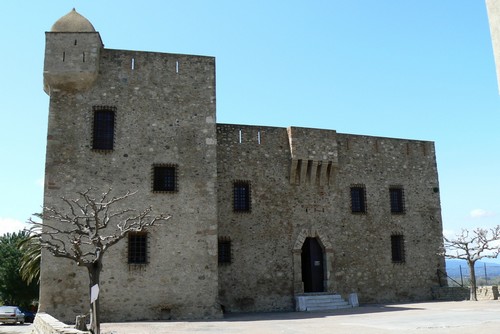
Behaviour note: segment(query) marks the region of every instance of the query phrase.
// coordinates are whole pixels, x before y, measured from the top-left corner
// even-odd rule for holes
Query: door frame
[[[304,292],[304,286],[302,280],[302,247],[307,237],[316,238],[323,250],[323,257],[324,261],[323,266],[324,275],[323,290],[326,292],[331,292],[335,291],[335,285],[333,279],[333,269],[331,264],[333,263],[333,248],[324,234],[317,230],[313,229],[304,229],[299,232],[292,250],[293,256],[294,295],[305,293]]]

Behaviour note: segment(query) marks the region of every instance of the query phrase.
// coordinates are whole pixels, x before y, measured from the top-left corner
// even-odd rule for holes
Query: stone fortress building
[[[431,300],[431,288],[440,284],[438,270],[445,271],[444,257],[438,254],[443,241],[437,166],[433,142],[345,134],[330,130],[295,127],[286,128],[216,123],[215,61],[214,57],[106,49],[91,23],[74,10],[57,21],[46,35],[44,89],[50,98],[44,205],[62,207],[60,198],[91,187],[104,191],[111,187],[118,196],[129,191],[138,191],[130,204],[140,210],[152,205],[156,213],[171,213],[172,218],[145,233],[131,234],[107,253],[101,278],[100,299],[103,321],[218,317],[224,312],[240,312],[294,310],[294,298],[305,293],[335,292],[344,296],[356,291],[361,303]],[[42,259],[40,309],[68,322],[88,310],[88,279],[86,271],[67,260],[54,258],[44,253]]]

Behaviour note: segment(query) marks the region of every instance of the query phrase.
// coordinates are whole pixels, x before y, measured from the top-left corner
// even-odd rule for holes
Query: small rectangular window
[[[352,213],[366,213],[366,190],[364,186],[362,185],[354,185],[356,186],[351,186],[351,209]]]
[[[94,107],[93,124],[93,137],[92,148],[95,150],[113,150],[114,143],[115,121],[115,112],[116,108],[112,107]]]
[[[143,264],[147,263],[147,233],[140,232],[138,233],[134,233],[130,232],[128,236],[128,263],[133,264]]]
[[[392,235],[391,238],[392,263],[404,263],[405,261],[404,243],[404,239],[403,235]]]
[[[231,263],[231,240],[228,238],[219,238],[218,243],[218,261],[219,265],[223,264],[227,264]]]
[[[250,186],[249,182],[245,181],[235,181],[233,185],[233,208],[235,212],[250,212]]]
[[[401,214],[405,212],[404,197],[403,187],[391,187],[390,190],[390,197],[391,211],[392,213]]]
[[[153,165],[153,191],[158,192],[173,192],[177,191],[177,167],[174,165]]]

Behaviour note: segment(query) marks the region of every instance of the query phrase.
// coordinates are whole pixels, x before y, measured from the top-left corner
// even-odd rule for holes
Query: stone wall
[[[215,59],[211,57],[101,49],[99,55],[99,75],[92,85],[83,89],[58,85],[47,90],[50,96],[48,139],[47,145],[44,206],[66,209],[60,197],[75,198],[77,192],[92,187],[97,195],[112,187],[114,196],[122,195],[129,191],[138,191],[129,201],[117,205],[116,209],[131,207],[138,211],[153,206],[153,215],[163,213],[172,215],[172,219],[149,230],[148,245],[148,263],[143,265],[128,264],[127,240],[121,241],[105,254],[100,290],[103,321],[152,319],[217,317],[221,313],[217,301],[217,240],[215,98]],[[42,256],[40,309],[64,321],[72,321],[76,314],[85,313],[90,303],[87,270],[65,259],[55,259],[45,251]],[[115,130],[113,151],[92,150],[93,108],[102,106],[115,108]],[[176,166],[177,180],[177,191],[168,193],[152,192],[153,164],[170,164]],[[45,75],[54,78],[61,69],[50,61],[46,61]],[[59,33],[47,48],[63,42]],[[115,233],[114,225],[105,233]],[[47,33],[47,39],[52,39],[52,33]],[[46,57],[54,56],[49,52]]]
[[[461,287],[446,287],[448,286],[441,287],[437,286],[432,288],[432,300],[449,301],[461,301],[470,299],[470,292],[469,288]]]
[[[439,187],[433,142],[405,140],[341,134],[327,130],[265,127],[218,124],[218,184],[219,236],[231,240],[232,256],[230,265],[219,266],[220,301],[227,311],[292,310],[294,294],[303,292],[300,253],[305,237],[318,237],[323,247],[325,264],[325,291],[344,294],[357,292],[361,303],[431,299],[430,287],[438,285],[436,269],[444,270],[444,259],[436,254],[442,243]],[[251,213],[232,212],[232,185],[235,180],[247,180],[251,186]],[[352,214],[350,207],[350,186],[354,184],[362,184],[366,189],[366,214]],[[389,188],[392,184],[404,187],[405,203],[405,214],[390,214]],[[404,234],[405,262],[400,264],[391,262],[391,234]]]
[[[74,327],[63,323],[46,313],[40,312],[36,316],[33,325],[31,334],[85,334],[90,332],[76,330]]]
[[[449,300],[453,301],[468,300],[470,299],[470,288],[464,287],[433,287],[432,290],[432,298],[438,300]],[[498,286],[494,285],[495,286],[485,286],[477,287],[476,293],[478,300],[498,300],[499,295]]]

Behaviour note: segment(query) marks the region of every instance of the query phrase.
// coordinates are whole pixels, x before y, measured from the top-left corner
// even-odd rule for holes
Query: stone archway
[[[324,253],[324,262],[323,267],[324,275],[323,288],[322,290],[326,292],[333,291],[332,283],[331,279],[332,275],[332,269],[330,264],[333,257],[333,249],[326,236],[322,233],[315,229],[303,229],[299,234],[296,239],[293,249],[294,293],[295,295],[304,293],[304,285],[302,275],[302,248],[307,238],[312,238],[317,240]]]

